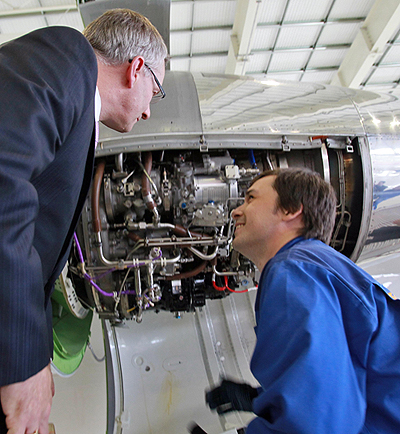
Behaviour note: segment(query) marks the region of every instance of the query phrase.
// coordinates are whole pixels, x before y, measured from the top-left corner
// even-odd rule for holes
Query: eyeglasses
[[[151,104],[159,102],[161,99],[165,98],[166,94],[160,82],[152,69],[145,63],[144,64],[148,69],[151,73],[159,89],[159,92],[153,96],[150,102]],[[129,63],[131,63],[133,60],[134,59],[129,59]]]
[[[161,99],[165,98],[166,94],[160,82],[152,69],[145,63],[143,64],[146,66],[153,76],[154,79],[159,89],[159,92],[152,97],[151,102],[152,103],[156,103],[160,101]]]

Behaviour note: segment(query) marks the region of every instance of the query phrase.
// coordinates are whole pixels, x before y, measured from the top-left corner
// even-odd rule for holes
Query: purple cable
[[[101,274],[97,276],[95,276],[94,275],[93,280],[97,280],[102,279],[102,278],[116,270],[116,267],[114,267]]]
[[[79,257],[80,261],[80,263],[84,263],[84,260],[82,252],[77,236],[75,232],[74,233],[74,241],[75,241],[78,252]]]
[[[84,277],[93,287],[103,295],[109,297],[111,297],[115,294],[109,293],[101,289],[94,281],[94,279],[99,279],[112,272],[116,270],[116,267],[113,268],[98,276],[93,278],[85,271]],[[76,233],[74,233],[74,239],[78,252],[80,263],[84,265],[84,260],[83,255]],[[132,290],[121,291],[121,295],[136,295],[136,291]],[[140,263],[136,264],[128,265],[127,268],[139,267],[147,264],[144,263]],[[161,248],[158,256],[151,261],[154,261],[160,259],[162,255]]]
[[[84,276],[86,280],[88,280],[91,285],[104,296],[111,297],[115,295],[113,293],[109,293],[103,290],[96,284],[88,273],[84,273],[86,274]],[[132,290],[128,290],[130,291],[125,291],[121,292],[121,294],[136,295],[136,292]]]
[[[112,293],[108,293],[100,288],[93,280],[90,275],[86,272],[85,271],[84,277],[87,281],[88,280],[91,285],[102,294],[105,296],[113,296],[113,294]],[[84,264],[84,260],[82,250],[79,243],[76,233],[74,233],[74,239],[78,252],[79,259],[81,264]],[[113,270],[108,270],[108,272],[106,273],[102,273],[104,274],[99,277],[102,277],[108,273],[114,271],[115,267]],[[133,291],[126,291],[128,293],[132,293],[130,292],[136,293]]]

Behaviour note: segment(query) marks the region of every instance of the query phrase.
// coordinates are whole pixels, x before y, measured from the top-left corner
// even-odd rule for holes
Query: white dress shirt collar
[[[101,109],[101,100],[99,91],[97,86],[96,85],[95,100],[95,121],[98,122],[99,122],[100,115]]]

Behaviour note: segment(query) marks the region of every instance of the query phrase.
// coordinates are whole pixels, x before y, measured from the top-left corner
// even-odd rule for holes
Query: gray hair
[[[120,9],[119,8],[109,10],[93,21],[87,26],[83,33],[91,45],[102,62],[111,65],[119,65],[137,56],[142,56],[147,64],[152,68],[158,68],[162,62],[167,60],[168,56],[167,48],[159,32],[147,18],[140,14],[129,9]]]

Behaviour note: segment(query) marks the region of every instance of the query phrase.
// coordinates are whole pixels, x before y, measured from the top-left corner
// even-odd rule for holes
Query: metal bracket
[[[203,134],[202,136],[201,134],[199,142],[200,144],[200,152],[208,152],[208,145]]]
[[[282,138],[281,144],[282,142],[282,149],[284,152],[288,152],[292,149],[290,149],[290,144],[289,146],[287,138],[288,137],[284,136]]]

